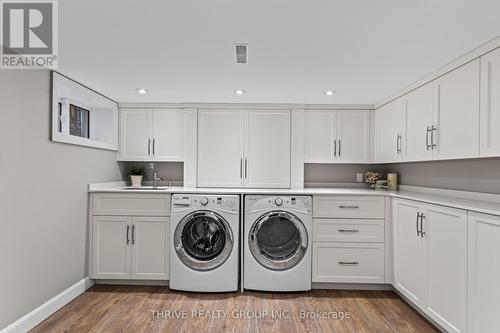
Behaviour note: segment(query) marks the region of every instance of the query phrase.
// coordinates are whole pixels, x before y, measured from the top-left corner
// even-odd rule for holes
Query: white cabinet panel
[[[374,141],[374,158],[376,162],[394,162],[401,161],[404,155],[403,144],[405,137],[404,129],[405,103],[404,99],[400,98],[381,107],[375,111],[374,132],[375,130]]]
[[[500,156],[500,68],[500,48],[481,57],[481,80],[480,125],[480,156]]]
[[[184,128],[183,109],[155,109],[153,112],[153,136],[152,148],[151,152],[154,161],[182,161],[184,154]]]
[[[380,196],[339,196],[315,195],[313,198],[313,216],[321,218],[378,218],[382,219],[385,218],[385,198]]]
[[[168,218],[164,217],[132,217],[132,266],[131,279],[154,280],[167,280],[169,271],[169,228]]]
[[[499,257],[500,249],[500,216],[494,216],[469,212],[468,221],[468,287],[469,303],[468,332],[473,333],[495,333],[500,331],[500,261]]]
[[[434,151],[434,159],[446,159],[471,158],[479,156],[479,83],[480,67],[479,58],[441,77],[434,81],[434,99],[436,103],[434,117],[434,122],[437,128],[434,134],[434,143],[438,145]]]
[[[394,255],[394,264],[395,286],[398,290],[419,307],[423,307],[426,290],[426,281],[427,277],[426,270],[426,239],[417,235],[418,222],[417,221],[417,214],[422,210],[418,203],[407,201],[393,200],[393,215]]]
[[[246,112],[246,128],[245,187],[254,188],[290,188],[290,110],[252,110]]]
[[[149,161],[151,158],[152,131],[153,113],[151,109],[120,109],[120,160],[143,161]]]
[[[334,148],[336,137],[336,111],[322,110],[306,110],[306,134],[305,163],[330,163],[335,161]]]
[[[344,243],[322,242],[313,242],[313,271],[312,282],[319,282],[356,283],[384,283],[384,244],[376,243]]]
[[[344,242],[384,242],[384,226],[385,220],[371,219],[313,219],[313,241]]]
[[[433,122],[433,83],[431,82],[411,92],[405,96],[406,108],[406,138],[404,147],[405,149],[404,159],[407,161],[415,161],[432,160],[433,156],[433,152],[430,141]]]
[[[244,133],[244,117],[245,113],[241,110],[222,110],[200,109],[198,115],[198,187],[243,187]]]
[[[422,227],[427,243],[427,275],[426,312],[449,332],[465,332],[466,328],[467,276],[467,215],[466,211],[459,210],[445,207],[426,205]]]
[[[130,279],[131,257],[131,235],[130,231],[131,225],[131,218],[119,216],[94,216],[92,228],[92,278],[101,279]]]
[[[369,155],[369,137],[370,133],[369,128],[369,111],[339,111],[337,114],[337,154],[339,162],[350,163],[361,163],[369,161],[370,156]]]

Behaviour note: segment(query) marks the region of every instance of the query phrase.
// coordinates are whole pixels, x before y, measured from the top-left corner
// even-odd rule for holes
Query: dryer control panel
[[[290,209],[294,210],[301,211],[308,213],[312,212],[312,196],[246,196],[246,211],[257,210],[273,208],[286,210]]]
[[[174,194],[172,197],[172,211],[184,210],[188,208],[205,209],[220,209],[234,211],[238,211],[239,207],[239,196],[235,195],[200,195],[178,194]]]

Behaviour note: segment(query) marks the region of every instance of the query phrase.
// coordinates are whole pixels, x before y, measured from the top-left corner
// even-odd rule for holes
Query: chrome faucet
[[[153,174],[153,187],[156,188],[157,188],[158,184],[158,181],[162,181],[162,179],[159,174],[154,167],[154,163],[150,163],[150,169],[152,170]]]

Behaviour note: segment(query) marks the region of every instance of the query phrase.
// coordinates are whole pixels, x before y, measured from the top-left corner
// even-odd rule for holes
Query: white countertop
[[[474,192],[452,191],[438,189],[422,188],[406,186],[401,186],[402,189],[398,191],[385,191],[361,188],[314,188],[292,189],[256,189],[234,188],[187,188],[175,186],[160,190],[144,189],[126,189],[127,185],[126,182],[110,182],[106,183],[89,184],[89,193],[154,193],[159,194],[188,193],[199,194],[203,193],[210,194],[269,194],[292,195],[330,195],[385,196],[413,200],[460,209],[482,213],[496,215],[500,215],[500,195],[476,193]]]

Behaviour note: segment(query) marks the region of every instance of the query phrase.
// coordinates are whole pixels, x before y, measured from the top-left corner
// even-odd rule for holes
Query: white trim
[[[193,103],[187,102],[185,103],[120,103],[118,108],[149,108],[147,109],[156,108],[200,108],[209,109],[213,108],[218,109],[222,108],[224,109],[228,108],[233,109],[269,109],[273,110],[280,109],[306,109],[323,110],[321,109],[330,110],[372,110],[374,105],[368,104],[297,104],[275,103]]]
[[[94,282],[88,277],[86,277],[41,305],[32,311],[0,331],[2,333],[10,333],[27,332],[36,326],[78,296],[94,285]]]
[[[472,50],[464,55],[452,61],[428,75],[420,79],[406,87],[385,98],[374,104],[374,108],[376,109],[402,96],[407,94],[416,89],[458,68],[500,47],[500,36],[495,38]]]
[[[346,290],[394,290],[394,288],[391,284],[383,283],[378,284],[374,283],[336,283],[312,282],[312,289],[323,289]]]

